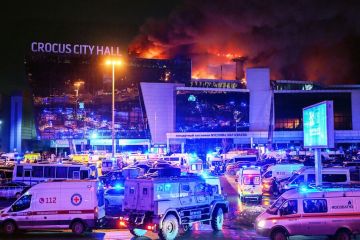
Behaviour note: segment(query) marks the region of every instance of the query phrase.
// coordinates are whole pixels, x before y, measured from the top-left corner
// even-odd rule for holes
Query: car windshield
[[[150,168],[152,169],[149,169],[147,173],[151,174],[156,172],[159,170],[155,168]]]
[[[272,171],[268,171],[264,174],[264,178],[271,178],[272,176]]]
[[[286,200],[285,198],[281,197],[279,198],[278,199],[278,200],[273,203],[266,211],[268,213],[274,215],[276,215],[278,210],[281,206]]]
[[[299,176],[300,175],[296,173],[294,174],[289,178],[288,182],[290,183],[291,182]]]
[[[157,164],[156,167],[159,168],[166,168],[171,166],[168,164]]]
[[[179,161],[179,158],[169,158],[169,161]]]

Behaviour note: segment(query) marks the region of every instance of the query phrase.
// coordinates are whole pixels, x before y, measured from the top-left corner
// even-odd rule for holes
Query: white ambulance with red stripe
[[[333,236],[337,240],[351,240],[352,236],[360,234],[360,188],[317,188],[307,189],[309,188],[294,189],[284,193],[274,204],[263,213],[258,216],[256,220],[256,229],[257,233],[263,236],[267,236],[275,240],[284,240],[293,235],[320,236],[320,235]]]
[[[88,230],[95,228],[102,224],[105,218],[105,213],[104,194],[102,185],[97,180],[65,180],[61,181],[53,181],[40,183],[32,187],[28,191],[9,207],[0,211],[0,225],[4,233],[9,235],[14,233],[18,230],[57,229],[71,229],[74,234],[81,234]]]

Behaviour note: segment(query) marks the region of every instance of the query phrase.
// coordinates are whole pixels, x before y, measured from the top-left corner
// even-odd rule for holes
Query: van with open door
[[[286,181],[281,182],[280,187],[280,191],[282,192],[297,188],[303,186],[315,184],[315,168],[312,167],[308,168],[305,167],[300,170],[294,173],[293,176]],[[330,184],[347,185],[352,183],[350,173],[350,168],[340,167],[333,167],[329,168],[322,168],[322,182],[325,184]]]

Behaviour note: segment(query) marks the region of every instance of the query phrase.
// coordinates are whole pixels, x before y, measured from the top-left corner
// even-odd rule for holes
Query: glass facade
[[[112,67],[104,64],[104,59],[99,57],[85,56],[33,54],[26,58],[27,77],[32,88],[36,125],[39,139],[66,139],[71,138],[78,139],[111,138],[111,110],[112,96],[111,92],[112,80]],[[190,81],[191,65],[190,60],[159,60],[137,59],[129,59],[124,66],[116,66],[115,77],[115,128],[116,138],[150,138],[150,134],[146,114],[140,90],[140,82],[183,82]]]
[[[352,121],[351,98],[351,93],[341,92],[309,92],[303,93],[298,92],[294,93],[274,93],[275,105],[275,130],[292,131],[302,131],[303,127],[302,110],[305,107],[327,100],[334,100],[334,126],[335,130],[352,130]]]
[[[222,132],[249,131],[249,93],[247,92],[228,91],[194,90],[178,90],[176,94],[176,131],[181,132]]]

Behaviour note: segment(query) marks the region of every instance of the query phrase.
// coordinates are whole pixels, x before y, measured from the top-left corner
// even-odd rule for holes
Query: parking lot
[[[196,224],[193,228],[191,232],[181,236],[177,239],[221,239],[225,240],[240,239],[267,239],[256,234],[252,225],[252,222],[257,214],[261,211],[274,200],[268,197],[264,197],[261,204],[254,203],[250,202],[246,204],[241,203],[238,196],[236,183],[234,177],[222,176],[221,181],[224,193],[230,202],[230,211],[225,220],[223,231],[214,233],[208,225]],[[121,229],[116,226],[116,217],[120,216],[121,212],[119,208],[113,207],[107,208],[108,224],[105,229],[100,229],[80,237],[74,236],[70,230],[60,231],[52,231],[42,230],[42,231],[22,233],[15,236],[9,237],[7,239],[48,240],[53,239],[82,239],[86,240],[99,239],[107,240],[124,239],[134,239],[143,240],[158,239],[157,234],[151,233],[147,233],[145,237],[134,238],[127,229]],[[0,199],[0,208],[9,206],[12,202],[11,200]],[[322,239],[320,238],[291,238],[294,239]],[[6,237],[2,235],[2,238],[6,239]]]

